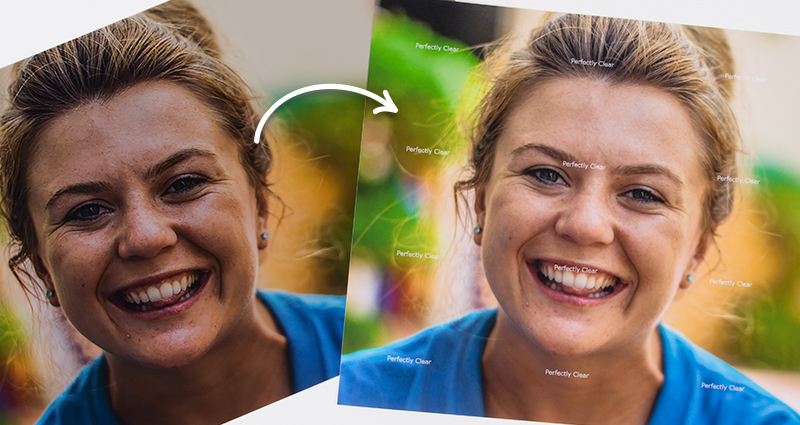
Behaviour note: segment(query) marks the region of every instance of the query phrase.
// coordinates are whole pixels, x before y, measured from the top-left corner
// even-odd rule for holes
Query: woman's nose
[[[588,188],[581,192],[573,194],[569,202],[560,213],[555,225],[556,233],[580,245],[609,245],[614,239],[614,219],[610,210],[609,202],[601,193],[592,193]]]
[[[124,259],[151,258],[177,243],[177,235],[172,226],[171,221],[160,212],[156,207],[148,205],[141,205],[126,210],[123,216],[123,224],[120,230],[117,247],[119,256]]]

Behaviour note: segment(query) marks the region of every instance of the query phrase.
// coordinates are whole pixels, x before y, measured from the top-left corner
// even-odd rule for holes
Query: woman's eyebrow
[[[216,158],[216,154],[210,151],[194,148],[189,148],[178,151],[167,158],[149,168],[144,175],[144,180],[149,180],[154,178],[166,171],[177,164],[190,158],[196,156]]]
[[[683,181],[676,174],[666,167],[658,164],[638,164],[636,165],[624,165],[615,167],[611,169],[611,173],[620,176],[644,175],[651,174],[662,175],[676,182],[679,186],[683,187],[684,185]]]
[[[511,153],[512,156],[516,156],[521,155],[530,150],[536,150],[559,161],[566,162],[578,162],[577,158],[565,151],[551,146],[533,143],[529,143],[515,148]]]
[[[50,209],[57,201],[61,196],[72,194],[81,194],[102,192],[111,190],[111,186],[108,182],[97,181],[95,182],[89,182],[74,184],[58,190],[48,201],[45,206],[45,210]]]
[[[611,173],[616,175],[623,176],[640,175],[653,174],[662,175],[676,182],[679,186],[683,187],[684,183],[679,176],[666,167],[658,164],[638,164],[634,165],[622,165],[611,169]],[[559,161],[568,162],[580,162],[577,158],[565,151],[551,146],[533,143],[529,143],[515,148],[511,153],[512,156],[519,156],[530,150],[538,151]]]
[[[175,165],[192,157],[198,156],[216,158],[216,154],[210,151],[194,148],[188,148],[179,151],[171,155],[167,158],[149,168],[145,174],[145,179],[152,179],[164,172]],[[110,183],[101,181],[95,181],[93,182],[86,182],[70,185],[57,191],[47,202],[45,206],[45,210],[49,210],[62,196],[73,194],[82,194],[103,192],[112,190]]]

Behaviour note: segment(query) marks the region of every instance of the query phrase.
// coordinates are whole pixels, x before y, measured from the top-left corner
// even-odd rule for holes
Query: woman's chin
[[[207,354],[209,344],[199,344],[200,341],[194,340],[190,340],[178,341],[174,339],[167,341],[160,338],[152,340],[152,345],[141,345],[138,347],[134,347],[117,358],[126,363],[130,366],[151,369],[175,369],[188,366],[197,362]]]
[[[507,317],[518,331],[517,335],[526,340],[528,345],[539,351],[558,356],[571,357],[589,356],[608,350],[619,333],[625,331],[624,310],[630,290],[627,284],[617,283],[602,296],[592,297],[570,293],[548,287],[537,273],[531,273],[523,277],[523,291],[515,296],[499,298]]]
[[[593,355],[607,350],[613,339],[613,334],[605,329],[616,327],[609,324],[603,324],[586,320],[569,320],[545,313],[544,317],[530,317],[522,322],[514,324],[518,330],[517,335],[525,341],[526,345],[537,351],[546,353],[552,356],[567,357],[584,357]]]
[[[552,355],[566,357],[584,357],[593,355],[603,350],[607,343],[606,334],[593,329],[573,329],[569,327],[555,328],[553,332],[541,332],[531,335],[531,340],[544,351]]]

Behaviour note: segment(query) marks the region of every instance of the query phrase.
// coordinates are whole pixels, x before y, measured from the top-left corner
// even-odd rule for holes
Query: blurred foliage
[[[424,260],[398,255],[398,251],[417,253],[435,252],[438,248],[435,221],[426,219],[429,213],[423,200],[429,196],[428,187],[441,169],[442,164],[464,152],[466,144],[454,135],[458,112],[463,100],[462,95],[471,71],[478,65],[478,59],[459,42],[440,36],[428,27],[405,16],[381,10],[374,20],[370,58],[368,90],[377,93],[388,90],[399,110],[398,114],[381,114],[374,118],[368,105],[365,120],[353,237],[353,255],[361,261],[367,261],[381,271],[377,291],[381,314],[357,316],[350,305],[346,324],[345,353],[376,345],[384,339],[394,337],[387,314],[401,316],[415,310],[431,289],[418,284],[425,281],[411,276],[415,273],[424,273]],[[458,47],[458,53],[418,48],[418,44]],[[414,148],[446,150],[452,152],[449,156],[420,153]]]
[[[33,382],[27,358],[22,349],[26,342],[24,329],[17,319],[13,311],[0,301],[0,425],[8,425],[17,424],[15,412],[35,401]]]
[[[399,110],[398,114],[386,114],[380,125],[388,127],[390,144],[394,157],[386,166],[391,168],[378,179],[360,178],[354,228],[354,247],[357,255],[372,258],[385,266],[394,265],[396,250],[423,251],[435,242],[434,229],[419,218],[422,214],[418,200],[424,193],[425,170],[441,165],[442,156],[409,153],[405,147],[455,149],[442,137],[452,129],[468,73],[477,63],[477,59],[468,52],[449,53],[416,48],[417,43],[464,48],[458,42],[441,37],[426,26],[401,15],[384,13],[377,16],[374,24],[370,60],[368,89],[374,92],[388,89]],[[362,161],[369,160],[362,151]],[[364,143],[373,142],[365,139]]]
[[[737,314],[745,319],[746,326],[737,327],[735,331],[736,338],[732,352],[737,353],[738,363],[756,367],[767,367],[783,370],[800,371],[800,266],[800,194],[800,176],[775,163],[763,162],[754,169],[754,174],[766,183],[763,202],[771,217],[772,228],[765,230],[781,236],[781,247],[784,266],[780,277],[771,286],[770,292],[764,296],[746,302],[739,306]]]
[[[396,250],[421,251],[435,242],[434,229],[419,220],[420,206],[417,200],[423,194],[422,181],[426,170],[439,164],[442,156],[408,153],[406,147],[454,149],[441,138],[452,128],[468,72],[477,64],[477,59],[467,52],[454,54],[417,48],[417,43],[464,48],[458,43],[440,36],[424,25],[401,15],[385,13],[377,17],[374,24],[371,50],[368,89],[375,92],[389,90],[400,112],[388,115],[380,125],[388,127],[390,144],[395,159],[386,165],[392,169],[383,174],[383,178],[370,180],[362,178],[359,182],[354,233],[354,248],[357,254],[372,258],[385,266],[394,265]]]
[[[287,135],[308,152],[310,162],[324,174],[326,180],[332,180],[339,193],[338,210],[329,213],[320,227],[324,231],[317,236],[317,245],[328,250],[317,258],[318,275],[321,279],[316,284],[320,293],[344,294],[346,290],[348,260],[350,253],[354,205],[355,201],[359,149],[361,137],[361,124],[364,112],[365,99],[363,95],[342,91],[318,91],[301,95],[282,105],[277,114]],[[293,89],[275,95],[276,100]],[[313,199],[309,204],[300,207],[314,207]],[[287,205],[292,208],[297,206]]]
[[[359,94],[338,90],[334,91],[328,90],[305,93],[282,105],[277,114],[287,125],[293,134],[305,141],[313,148],[313,152],[327,162],[336,165],[331,171],[340,175],[342,179],[353,179],[358,165],[358,158],[361,136],[362,121],[365,105],[365,97]],[[369,99],[371,109],[380,105]],[[275,100],[293,90],[287,90],[286,93],[276,94]],[[350,191],[355,194],[355,188],[351,186]]]
[[[456,151],[467,148],[458,138],[446,137],[453,132],[463,93],[470,72],[478,63],[478,59],[461,43],[441,36],[423,24],[412,20],[405,16],[387,13],[377,14],[374,24],[370,57],[368,89],[375,92],[389,90],[400,112],[386,116],[392,134],[391,143],[395,155],[406,171],[415,176],[423,176],[426,171],[437,168],[441,163],[441,158],[434,155],[420,155],[407,152],[406,146],[415,146]],[[416,43],[459,48],[459,52],[446,52],[418,48]]]
[[[355,317],[352,315],[347,315],[345,321],[345,327],[347,330],[347,337],[343,341],[342,354],[348,354],[362,349],[369,348],[379,345],[377,342],[383,339],[383,329],[380,325],[380,318],[376,316],[360,317]]]
[[[415,188],[403,185],[396,175],[390,175],[390,177],[376,184],[368,182],[359,183],[356,209],[358,218],[354,224],[354,237],[353,242],[356,256],[370,259],[386,266],[393,265],[396,260],[396,250],[413,252],[423,250],[433,242],[433,235],[431,229],[426,229],[425,224],[417,217],[420,207],[414,196]]]

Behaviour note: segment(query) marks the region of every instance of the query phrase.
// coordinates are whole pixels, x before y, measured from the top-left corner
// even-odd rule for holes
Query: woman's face
[[[82,334],[110,354],[138,363],[158,367],[172,367],[186,364],[202,355],[233,332],[248,312],[253,312],[260,232],[266,227],[266,211],[262,209],[239,158],[235,143],[215,122],[209,109],[187,90],[173,83],[157,82],[136,85],[106,102],[86,104],[56,119],[44,133],[30,163],[27,180],[30,191],[29,207],[39,243],[33,260],[38,274],[55,293],[67,317]]]
[[[514,107],[498,140],[491,177],[477,192],[476,213],[484,231],[475,238],[481,247],[486,277],[502,308],[516,329],[537,346],[556,355],[581,355],[604,352],[649,335],[681,285],[688,285],[686,278],[702,259],[706,239],[701,228],[703,195],[707,184],[697,153],[700,142],[686,109],[672,96],[656,88],[634,85],[611,86],[603,82],[575,79],[557,79],[537,87]]]

